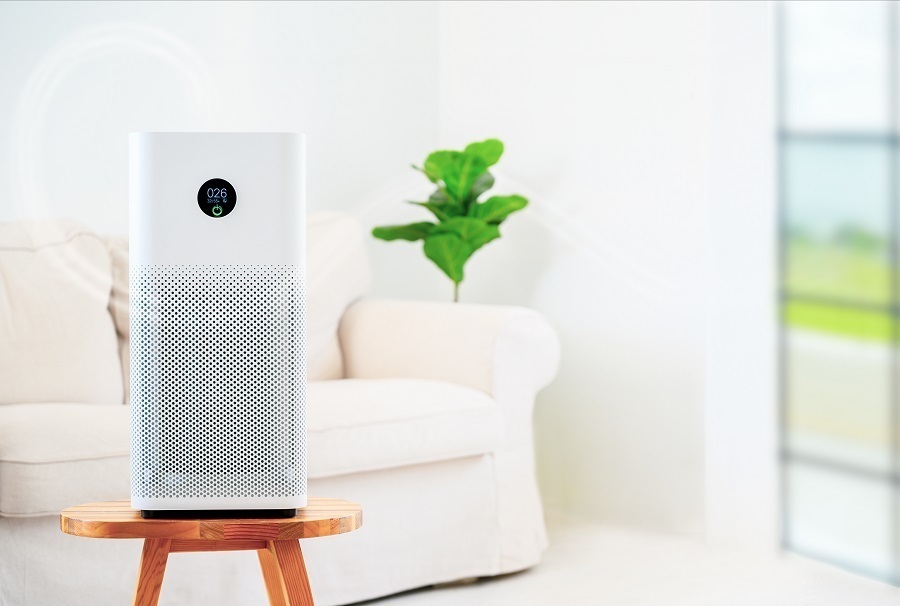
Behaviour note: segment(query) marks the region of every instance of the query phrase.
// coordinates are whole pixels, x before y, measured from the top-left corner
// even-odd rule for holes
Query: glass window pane
[[[791,462],[786,465],[787,497],[786,540],[790,548],[804,554],[826,560],[877,578],[889,580],[892,572],[891,484],[884,479],[847,474],[797,462]]]
[[[856,141],[829,142],[797,140],[786,142],[783,147],[783,167],[785,218],[786,222],[784,247],[786,270],[784,289],[790,294],[832,298],[882,304],[890,303],[889,221],[890,217],[890,151],[887,143]]]
[[[891,350],[887,340],[845,338],[834,333],[792,329],[787,332],[785,353],[786,445],[791,452],[886,473],[891,469],[890,423],[891,415]],[[868,331],[871,325],[884,326],[891,322],[889,315],[827,306],[797,305],[790,303],[794,313],[841,324],[841,329],[850,332],[858,322]]]
[[[791,328],[855,340],[886,344],[891,342],[893,329],[893,320],[890,312],[874,309],[856,308],[819,302],[812,302],[804,300],[786,300],[783,310],[785,324]]]
[[[889,88],[899,82],[900,55],[892,56],[900,29],[900,5],[889,2],[779,2],[780,62],[780,175],[782,215],[782,378],[784,455],[783,534],[785,547],[889,582],[900,578],[900,562],[893,546],[900,537],[900,498],[892,426],[900,377],[897,354],[897,302],[892,291],[900,262],[891,255],[899,225],[893,225],[898,202],[894,185],[900,166],[892,165],[897,146],[892,101],[900,102],[900,92]]]
[[[799,130],[873,130],[889,128],[889,33],[888,7],[886,2],[804,2],[784,3],[783,42],[783,90],[785,110],[785,128]]]

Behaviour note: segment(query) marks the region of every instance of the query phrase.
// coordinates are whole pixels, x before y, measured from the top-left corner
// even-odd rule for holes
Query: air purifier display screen
[[[233,210],[237,200],[237,195],[233,186],[226,180],[219,178],[207,180],[200,188],[197,195],[199,208],[207,215],[214,218],[218,218],[226,216]]]

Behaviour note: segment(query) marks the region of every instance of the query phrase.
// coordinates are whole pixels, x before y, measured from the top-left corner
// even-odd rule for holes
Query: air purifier
[[[129,140],[130,188],[130,313],[131,503],[145,518],[212,517],[283,517],[306,505],[305,350],[305,141],[303,135],[276,133],[132,133]]]

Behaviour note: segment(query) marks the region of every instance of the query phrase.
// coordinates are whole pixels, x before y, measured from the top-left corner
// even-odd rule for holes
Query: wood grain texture
[[[268,598],[270,606],[290,606],[285,585],[272,542],[268,542],[265,548],[261,549],[257,552],[265,583]]]
[[[299,542],[295,540],[288,541],[272,541],[272,547],[275,553],[290,606],[314,606],[311,590]]]
[[[159,539],[153,538],[144,541],[135,593],[133,602],[134,606],[157,606],[162,584],[171,543],[171,539]]]
[[[60,529],[70,535],[97,538],[154,538],[222,541],[282,541],[334,535],[357,530],[362,524],[362,508],[357,504],[340,499],[310,498],[308,506],[298,510],[294,518],[276,519],[165,520],[145,520],[140,517],[140,511],[131,508],[128,501],[91,503],[65,509],[60,516]]]

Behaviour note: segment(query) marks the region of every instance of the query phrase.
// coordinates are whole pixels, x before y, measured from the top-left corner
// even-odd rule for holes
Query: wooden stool
[[[362,524],[362,509],[358,504],[338,499],[310,498],[308,507],[298,510],[294,518],[272,519],[146,520],[126,501],[92,503],[65,509],[60,516],[60,530],[71,535],[96,538],[143,538],[144,542],[134,600],[134,606],[155,606],[158,600],[169,553],[210,551],[257,550],[270,605],[275,606],[313,606],[313,599],[298,539],[335,535],[356,530]]]

